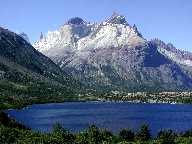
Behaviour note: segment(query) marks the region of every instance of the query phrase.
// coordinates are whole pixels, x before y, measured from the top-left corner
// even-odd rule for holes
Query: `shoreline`
[[[5,109],[1,110],[0,111],[11,110],[15,110],[28,109],[30,105],[32,105],[39,104],[37,105],[46,104],[51,104],[66,103],[70,103],[68,102],[73,103],[80,103],[78,102],[84,103],[93,102],[98,103],[96,102],[111,103],[130,103],[145,104],[165,104],[176,105],[174,104],[181,105],[183,104],[188,105],[192,105],[191,103],[185,103],[169,102],[160,102],[162,101],[158,102],[148,102],[132,101],[94,101],[96,100],[92,101],[91,100],[89,101],[73,101],[57,102],[52,102],[38,103],[30,104],[23,108],[17,109],[11,109],[13,108],[9,109]]]

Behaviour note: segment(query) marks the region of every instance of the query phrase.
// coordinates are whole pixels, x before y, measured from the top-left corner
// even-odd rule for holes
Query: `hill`
[[[18,35],[4,28],[0,28],[0,109],[13,108],[22,108],[28,104],[37,103],[54,102],[71,101],[75,101],[77,94],[81,93],[85,93],[85,89],[82,84],[73,79],[70,75],[67,74],[63,71],[54,63],[48,58],[39,52],[35,49],[28,42]]]

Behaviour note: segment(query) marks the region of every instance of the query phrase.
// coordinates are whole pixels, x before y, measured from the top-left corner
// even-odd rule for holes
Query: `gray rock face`
[[[166,45],[163,41],[156,39],[151,41],[153,42],[152,43],[156,44],[157,47],[159,52],[170,59],[177,63],[183,70],[184,72],[192,78],[192,53],[186,51],[182,51],[178,49],[177,49],[171,44],[170,43]]]
[[[104,90],[146,91],[153,90],[184,90],[192,88],[192,80],[190,76],[191,71],[184,71],[183,65],[191,66],[188,61],[190,56],[185,60],[181,57],[177,56],[173,57],[169,56],[175,53],[175,48],[169,44],[167,45],[159,41],[148,41],[144,39],[138,31],[135,25],[132,27],[126,22],[124,17],[114,13],[110,19],[98,25],[94,24],[89,24],[85,22],[81,23],[68,23],[61,27],[59,32],[49,32],[47,36],[36,42],[33,46],[44,54],[49,57],[66,72],[82,82],[92,87]],[[177,57],[177,60],[174,58]]]
[[[179,64],[184,65],[191,67],[192,67],[192,53],[185,51],[180,51],[180,50],[175,48],[172,44],[168,43],[170,44],[165,44],[163,41],[156,39],[151,41],[153,42],[153,43],[157,45],[158,51],[162,53],[164,55],[168,57]]]
[[[72,18],[66,23],[69,24],[81,25],[85,23],[81,18],[75,17],[76,18]]]
[[[129,25],[126,21],[124,16],[118,14],[114,12],[111,17],[111,18],[106,21],[107,23],[116,24],[120,24]]]

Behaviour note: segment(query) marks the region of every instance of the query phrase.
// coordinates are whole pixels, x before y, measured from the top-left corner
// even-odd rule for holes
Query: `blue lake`
[[[48,133],[52,131],[54,124],[57,122],[61,123],[63,127],[67,128],[71,132],[75,133],[87,130],[90,125],[94,124],[100,129],[106,129],[110,130],[117,135],[122,128],[129,128],[133,130],[133,131],[137,131],[142,124],[148,124],[150,129],[153,136],[157,135],[158,130],[163,130],[168,129],[177,130],[181,131],[192,130],[192,105],[178,104],[170,105],[172,104],[155,104],[133,103],[111,102],[68,102],[64,103],[60,103],[38,104],[30,105],[27,109],[17,110],[6,110],[5,112],[19,122],[29,127],[34,131],[40,131],[44,133]]]

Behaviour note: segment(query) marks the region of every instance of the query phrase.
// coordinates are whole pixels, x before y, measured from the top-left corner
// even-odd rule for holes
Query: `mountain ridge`
[[[79,80],[83,83],[95,88],[102,89],[118,90],[135,91],[139,90],[143,91],[152,89],[155,90],[187,90],[192,89],[191,69],[191,53],[188,53],[188,57],[182,54],[182,58],[173,50],[176,48],[169,44],[167,45],[161,41],[155,40],[148,41],[142,37],[141,33],[139,33],[135,25],[131,26],[128,24],[123,16],[116,13],[113,13],[109,19],[97,25],[96,24],[84,23],[80,25],[74,24],[66,24],[61,27],[59,32],[50,34],[42,41],[37,41],[33,46],[38,50],[50,58],[66,72],[70,74],[75,78]],[[184,60],[183,57],[187,58]]]

